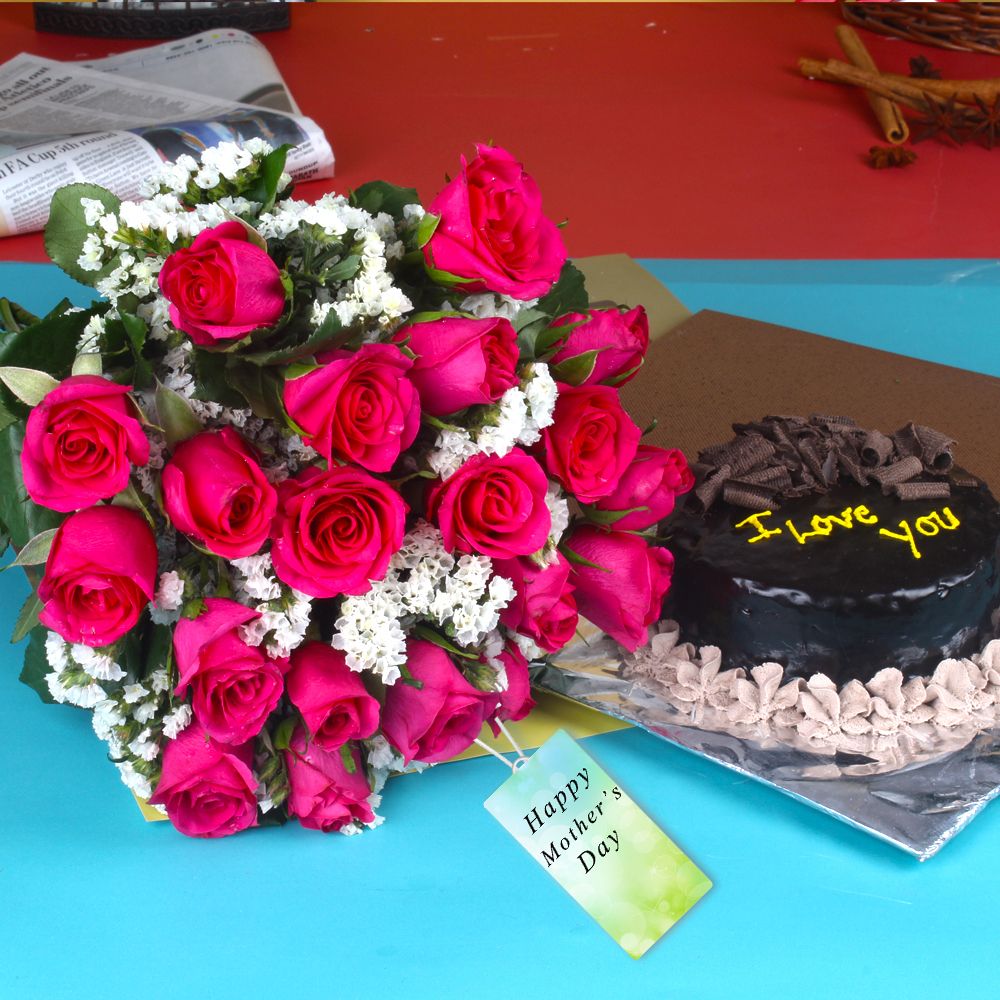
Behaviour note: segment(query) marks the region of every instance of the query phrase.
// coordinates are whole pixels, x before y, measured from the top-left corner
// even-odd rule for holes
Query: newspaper
[[[311,119],[291,112],[298,108],[268,53],[259,42],[241,31],[212,32],[87,64],[60,62],[23,53],[0,66],[0,236],[43,228],[51,196],[60,185],[82,180],[104,185],[123,198],[137,197],[142,180],[165,161],[171,161],[184,152],[193,155],[220,142],[262,137],[275,145],[291,143],[287,169],[296,180],[333,176],[334,155],[321,129]],[[180,89],[169,84],[180,79],[193,89]]]

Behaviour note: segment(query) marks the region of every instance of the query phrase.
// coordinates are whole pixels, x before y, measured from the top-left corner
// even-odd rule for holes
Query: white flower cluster
[[[341,195],[328,194],[315,203],[289,199],[278,203],[272,212],[262,214],[257,227],[264,238],[288,241],[290,247],[309,229],[330,241],[342,241],[351,253],[360,257],[359,268],[354,276],[337,285],[336,289],[318,288],[312,308],[311,319],[315,327],[321,325],[331,311],[335,312],[342,326],[362,326],[369,339],[375,339],[398,326],[404,315],[413,309],[411,301],[395,283],[388,262],[401,258],[404,248],[392,217],[386,213],[374,215],[352,205]]]
[[[480,319],[500,317],[513,323],[521,311],[532,308],[537,304],[538,299],[522,300],[515,299],[509,296],[490,292],[468,295],[457,304],[459,310],[470,314]]]
[[[142,682],[121,684],[128,676],[106,650],[67,642],[56,633],[49,631],[45,645],[46,657],[52,671],[44,677],[54,700],[93,710],[92,723],[97,736],[108,743],[109,755],[116,764],[123,781],[137,795],[147,799],[152,793],[152,783],[149,776],[160,754],[160,734],[169,739],[175,738],[191,721],[191,708],[185,704],[169,710],[169,677],[165,668],[156,669]]]
[[[209,190],[215,187],[224,179],[231,181],[236,180],[239,172],[249,167],[255,158],[261,159],[273,150],[265,140],[253,137],[240,144],[225,142],[203,151],[199,162],[187,154],[180,155],[175,162],[165,164],[160,170],[145,181],[140,190],[143,197],[152,198],[163,190],[176,194],[184,194],[192,182],[200,189]],[[224,206],[236,214],[255,207],[257,203],[247,202],[243,199],[229,199],[233,201],[245,201],[245,207]],[[278,192],[284,190],[292,182],[289,173],[283,173],[278,184]]]
[[[242,626],[241,635],[248,644],[258,646],[267,641],[266,649],[269,655],[276,658],[286,657],[302,643],[310,623],[311,600],[309,596],[282,583],[274,573],[270,554],[264,553],[232,560],[230,564],[234,571],[231,575],[236,600],[262,613],[261,617]]]
[[[368,670],[378,674],[386,684],[396,683],[406,659],[406,637],[414,621],[421,619],[433,622],[461,646],[476,648],[486,642],[492,652],[500,613],[514,597],[513,584],[505,578],[494,576],[490,560],[483,556],[463,554],[457,557],[447,550],[437,528],[420,520],[392,558],[385,579],[375,582],[367,593],[344,599],[331,645],[345,652],[348,665],[355,671]]]
[[[533,363],[525,372],[520,386],[507,390],[496,405],[487,409],[484,424],[473,432],[465,429],[446,429],[439,432],[433,448],[427,457],[430,468],[443,479],[450,477],[470,458],[477,454],[505,456],[517,445],[531,446],[539,440],[543,429],[552,424],[557,392],[556,384],[549,373],[548,366],[542,363]]]
[[[155,625],[173,625],[179,620],[181,607],[183,603],[185,581],[175,569],[160,574],[157,589],[149,606],[151,618]]]

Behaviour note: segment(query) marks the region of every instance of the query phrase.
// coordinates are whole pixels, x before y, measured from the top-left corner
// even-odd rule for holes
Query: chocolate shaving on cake
[[[952,485],[976,485],[980,482],[954,466],[952,438],[932,428],[910,423],[889,436],[878,430],[861,428],[852,419],[843,416],[815,415],[807,419],[800,416],[768,416],[759,421],[732,425],[736,436],[727,443],[712,446],[699,453],[699,463],[693,467],[698,478],[693,501],[705,512],[721,497],[727,503],[744,509],[775,510],[781,501],[811,494],[824,494],[843,477],[863,486],[874,483],[903,500],[950,497]]]

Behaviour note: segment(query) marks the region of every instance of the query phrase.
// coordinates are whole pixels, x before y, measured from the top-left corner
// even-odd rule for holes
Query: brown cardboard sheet
[[[890,432],[913,420],[954,436],[956,462],[991,484],[995,493],[1000,489],[1000,379],[706,309],[677,324],[654,340],[640,375],[622,389],[623,402],[637,424],[645,428],[655,417],[659,424],[644,442],[683,450],[692,461],[702,447],[731,438],[731,423],[754,420],[768,414],[824,414],[852,416],[860,425]]]

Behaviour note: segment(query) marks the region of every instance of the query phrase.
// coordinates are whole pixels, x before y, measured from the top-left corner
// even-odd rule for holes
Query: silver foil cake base
[[[885,756],[814,748],[794,734],[777,739],[772,731],[729,722],[724,714],[702,706],[679,704],[655,684],[625,676],[625,653],[612,639],[589,630],[546,663],[533,668],[534,685],[637,726],[669,742],[761,782],[926,861],[980,812],[1000,791],[1000,725],[979,729],[975,726],[954,733],[954,738],[925,751],[887,763]]]

